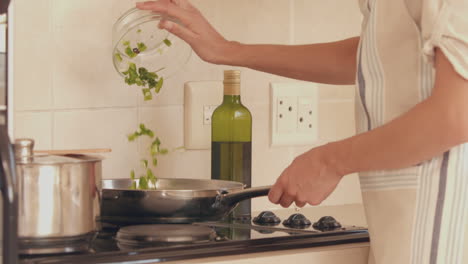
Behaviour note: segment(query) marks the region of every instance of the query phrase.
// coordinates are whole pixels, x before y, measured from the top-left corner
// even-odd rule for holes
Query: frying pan
[[[220,220],[234,209],[240,201],[256,197],[268,195],[271,186],[244,189],[242,183],[230,181],[190,179],[171,179],[159,178],[156,183],[156,189],[146,190],[134,190],[129,188],[132,183],[132,179],[115,179],[102,181],[101,211],[100,222],[120,225],[125,224],[174,223],[190,223],[202,221],[213,221]]]

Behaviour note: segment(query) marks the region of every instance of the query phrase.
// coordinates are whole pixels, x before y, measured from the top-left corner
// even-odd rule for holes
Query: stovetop
[[[154,237],[145,240],[152,241],[148,245],[129,243],[117,239],[123,236],[118,227],[107,225],[98,233],[92,241],[88,251],[79,253],[52,255],[21,256],[21,263],[120,263],[132,261],[138,261],[138,263],[149,263],[217,256],[263,252],[267,251],[293,249],[365,242],[369,241],[367,229],[363,227],[341,225],[335,219],[328,217],[317,219],[308,219],[303,215],[295,214],[286,219],[280,219],[270,212],[263,212],[251,221],[236,221],[202,222],[191,224],[192,228],[198,227],[202,229],[213,230],[209,240],[189,242],[180,240],[180,237],[170,238],[163,238],[164,242],[155,242]],[[142,228],[150,230],[151,226]],[[176,224],[172,225],[180,227]]]

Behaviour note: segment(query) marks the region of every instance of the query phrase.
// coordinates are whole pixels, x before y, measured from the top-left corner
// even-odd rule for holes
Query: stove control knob
[[[329,216],[325,216],[321,218],[316,222],[313,225],[314,229],[316,229],[322,231],[332,230],[335,229],[340,228],[342,227],[340,223],[336,221],[333,217]]]
[[[289,218],[284,221],[283,220],[283,225],[287,227],[296,228],[305,228],[311,225],[311,221],[307,219],[304,215],[300,214],[294,214],[289,217]]]
[[[253,219],[253,222],[258,225],[267,225],[272,226],[277,225],[281,222],[280,218],[276,216],[273,212],[269,211],[262,211],[258,216]]]

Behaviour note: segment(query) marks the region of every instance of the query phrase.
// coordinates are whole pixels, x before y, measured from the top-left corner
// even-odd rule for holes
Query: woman
[[[342,177],[359,171],[371,239],[371,248],[374,256],[368,260],[373,263],[468,263],[468,255],[463,255],[465,231],[468,209],[468,148],[464,143],[468,141],[468,38],[468,0],[361,0],[361,9],[364,16],[361,36],[332,43],[294,46],[270,45],[248,45],[225,40],[187,0],[160,0],[155,2],[138,3],[136,7],[162,13],[179,19],[184,26],[163,20],[159,25],[188,42],[199,56],[207,62],[245,67],[301,80],[333,84],[357,84],[356,108],[358,135],[312,149],[296,158],[277,180],[269,194],[270,201],[287,208],[294,202],[301,207],[307,204],[318,205],[333,191]]]

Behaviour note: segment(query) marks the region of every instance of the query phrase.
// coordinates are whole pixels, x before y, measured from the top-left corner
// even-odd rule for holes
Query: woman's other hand
[[[175,23],[166,19],[161,20],[158,27],[165,29],[187,42],[198,55],[199,57],[208,62],[218,64],[228,64],[228,55],[233,54],[232,49],[237,44],[234,42],[230,42],[220,35],[201,13],[198,9],[191,4],[188,0],[161,0],[157,1],[137,2],[136,7],[143,10],[150,10],[168,17],[176,18],[181,24]]]
[[[288,168],[286,168],[273,186],[269,193],[269,199],[272,203],[279,204],[283,207],[289,207],[294,201],[298,207],[302,207],[307,204],[317,205],[327,198],[331,192],[335,189],[340,180],[344,176],[334,164],[333,147],[331,143],[323,146],[313,149],[297,157]]]

